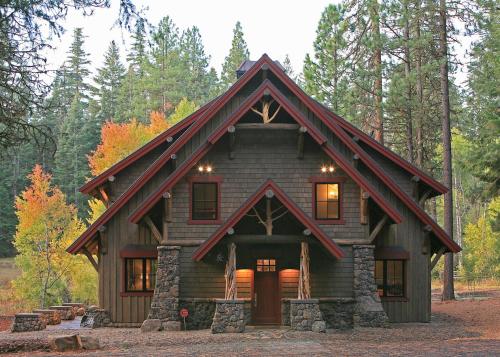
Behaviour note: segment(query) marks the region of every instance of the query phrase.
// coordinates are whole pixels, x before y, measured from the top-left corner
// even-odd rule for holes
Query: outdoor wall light
[[[201,173],[205,172],[207,173],[211,173],[213,170],[212,166],[208,165],[205,166],[201,165],[199,166],[198,167],[198,171]]]
[[[321,168],[321,172],[324,173],[328,173],[326,172],[332,173],[336,170],[335,169],[333,165],[328,165],[330,166],[323,165]]]

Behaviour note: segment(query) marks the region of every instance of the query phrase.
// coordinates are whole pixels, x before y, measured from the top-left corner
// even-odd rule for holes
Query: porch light
[[[205,172],[207,173],[211,173],[213,170],[212,166],[209,165],[205,166],[201,165],[199,166],[198,167],[198,171],[201,173]]]
[[[199,173],[200,172],[203,172],[204,170],[203,166],[200,165],[198,168]]]
[[[207,166],[206,169],[206,170],[209,174],[212,170],[212,167],[211,166]]]
[[[333,173],[335,171],[335,167],[332,165],[327,165],[329,166],[323,165],[321,168],[321,172],[324,173]]]

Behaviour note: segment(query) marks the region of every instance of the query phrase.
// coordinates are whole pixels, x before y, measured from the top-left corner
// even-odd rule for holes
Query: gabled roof
[[[226,235],[227,231],[242,219],[245,214],[263,198],[270,189],[274,195],[288,210],[292,214],[297,218],[299,222],[303,224],[333,256],[339,259],[345,255],[342,249],[308,216],[296,204],[273,180],[269,179],[258,188],[256,192],[245,201],[226,221],[223,225],[222,225],[193,253],[192,258],[197,261],[199,261]]]
[[[114,176],[115,175],[127,167],[153,150],[166,141],[170,140],[174,140],[174,136],[178,134],[183,130],[187,128],[208,109],[215,99],[209,102],[187,117],[174,125],[129,155],[86,183],[79,189],[80,192],[90,194],[95,189],[106,182],[110,176]]]
[[[448,192],[448,188],[433,178],[416,166],[412,164],[388,148],[386,147],[340,116],[336,114],[319,102],[315,101],[317,105],[321,106],[321,107],[324,112],[332,121],[336,121],[340,127],[341,127],[353,136],[357,136],[361,141],[393,162],[397,165],[415,176],[418,176],[422,181],[428,185],[438,193],[440,194],[444,194]]]
[[[118,198],[115,202],[111,204],[107,210],[91,225],[87,229],[83,234],[68,247],[67,252],[76,254],[84,245],[96,235],[100,227],[107,223],[111,217],[121,209],[128,201],[132,197],[138,192],[149,179],[157,173],[164,163],[168,162],[171,156],[189,140],[193,134],[207,122],[211,116],[223,107],[258,71],[268,58],[267,56],[263,56],[252,68],[246,72],[223,94],[210,103],[209,107],[202,113],[197,118],[171,146],[150,165],[146,171],[124,192]],[[181,121],[178,125],[183,125]]]
[[[269,80],[265,80],[224,122],[220,124],[214,132],[210,135],[205,143],[185,160],[163,183],[136,208],[130,216],[129,220],[134,223],[138,223],[143,216],[161,199],[163,193],[171,189],[205,154],[210,148],[214,144],[227,132],[227,128],[234,124],[261,98],[264,93],[268,94],[301,125],[307,128],[307,132],[334,161],[345,171],[350,175],[357,184],[370,193],[372,198],[389,216],[394,222],[399,223],[402,221],[402,217],[381,194],[340,155],[336,151],[332,146],[327,144],[327,138],[308,120],[304,116]]]
[[[214,101],[206,111],[158,158],[108,209],[87,231],[68,248],[68,252],[75,253],[90,239],[97,233],[98,228],[104,224],[154,175],[168,162],[172,154],[176,153],[206,122],[220,109],[264,66],[271,70],[273,74],[319,118],[351,151],[359,156],[361,161],[423,222],[432,228],[434,233],[450,251],[455,252],[461,250],[425,211],[391,179],[377,163],[340,127],[336,120],[327,116],[324,109],[302,91],[265,53],[228,91]],[[371,194],[374,201],[386,211],[396,223],[401,222],[401,216],[373,187],[333,146],[323,142],[321,136],[313,137],[321,146],[323,150],[339,164],[357,183]],[[200,146],[191,156],[189,161],[187,160],[175,170],[161,186],[162,190],[170,185],[187,172],[190,161],[203,156],[217,139],[213,134],[210,140]],[[143,203],[131,216],[132,221],[137,222],[146,206],[150,206],[156,198],[151,195]],[[306,125],[311,133],[315,133],[314,126]],[[233,115],[229,120],[236,120]],[[237,111],[243,110],[242,105]],[[284,96],[277,91],[279,95]],[[216,131],[220,130],[220,126]],[[154,195],[158,194],[159,190]]]

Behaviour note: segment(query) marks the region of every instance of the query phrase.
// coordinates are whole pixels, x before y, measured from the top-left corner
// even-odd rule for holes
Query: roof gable
[[[325,152],[329,156],[361,187],[369,193],[373,199],[389,216],[394,222],[398,223],[402,221],[401,216],[381,194],[356,170],[330,145],[328,145],[326,137],[308,120],[304,116],[269,80],[265,80],[240,106],[236,111],[232,114],[222,123],[217,128],[199,148],[186,160],[150,195],[134,210],[130,216],[130,221],[137,224],[143,216],[151,209],[162,196],[164,192],[170,190],[180,179],[186,175],[189,171],[210,149],[227,131],[228,128],[233,125],[260,99],[263,94],[270,95],[291,115],[293,119],[306,128],[311,137],[316,141]]]
[[[67,250],[75,253],[96,233],[98,228],[105,223],[152,177],[160,170],[163,165],[205,125],[215,113],[219,110],[261,69],[270,69],[279,80],[320,119],[323,124],[345,144],[347,148],[358,155],[362,161],[420,220],[432,228],[434,233],[450,251],[456,252],[460,249],[425,211],[394,182],[356,142],[338,125],[336,121],[326,115],[325,110],[303,92],[267,55],[263,55],[225,94],[215,100],[205,112],[164,152],[96,222],[76,241]],[[394,222],[398,223],[402,220],[400,215],[374,187],[334,147],[323,140],[324,136],[305,118],[304,124],[313,138],[320,144],[323,150],[333,159],[364,189],[369,192],[374,201],[385,210]],[[156,192],[146,198],[130,217],[131,221],[137,222],[144,213],[151,208],[157,198],[189,170],[191,164],[207,153],[211,145],[224,134],[224,125],[220,125],[206,142],[202,143],[195,152],[190,155],[188,159],[172,173]],[[282,104],[290,101],[267,81],[267,89],[273,88],[277,97],[282,96]],[[302,124],[300,120],[303,116],[293,105],[289,105],[289,113],[293,116],[294,111],[300,114],[293,118]],[[228,120],[235,120],[239,112],[245,110],[242,104]]]
[[[302,211],[297,205],[273,180],[269,179],[260,186],[255,193],[251,196],[228,218],[224,224],[219,227],[193,254],[192,257],[195,261],[199,261],[226,235],[227,231],[240,221],[247,212],[261,199],[266,196],[266,194],[270,189],[274,195],[288,210],[292,214],[304,225],[333,256],[339,259],[345,255],[341,248],[329,238],[327,234]]]

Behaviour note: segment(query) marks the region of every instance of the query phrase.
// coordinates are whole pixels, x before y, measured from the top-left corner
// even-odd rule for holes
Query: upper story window
[[[150,292],[154,291],[156,281],[157,259],[155,258],[125,258],[125,275],[126,279],[125,292]]]
[[[195,224],[218,223],[220,218],[220,186],[221,178],[216,176],[202,176],[198,177],[190,177],[190,219],[189,223]]]
[[[376,281],[378,294],[382,297],[404,297],[405,293],[405,260],[391,260],[385,259],[383,260],[376,260],[375,269],[375,279]]]
[[[200,183],[194,182],[192,189],[192,220],[213,220],[217,219],[217,214],[218,206],[217,202],[218,196],[218,183]]]
[[[339,183],[315,183],[315,218],[318,220],[336,220],[340,219],[340,198],[341,192]]]

